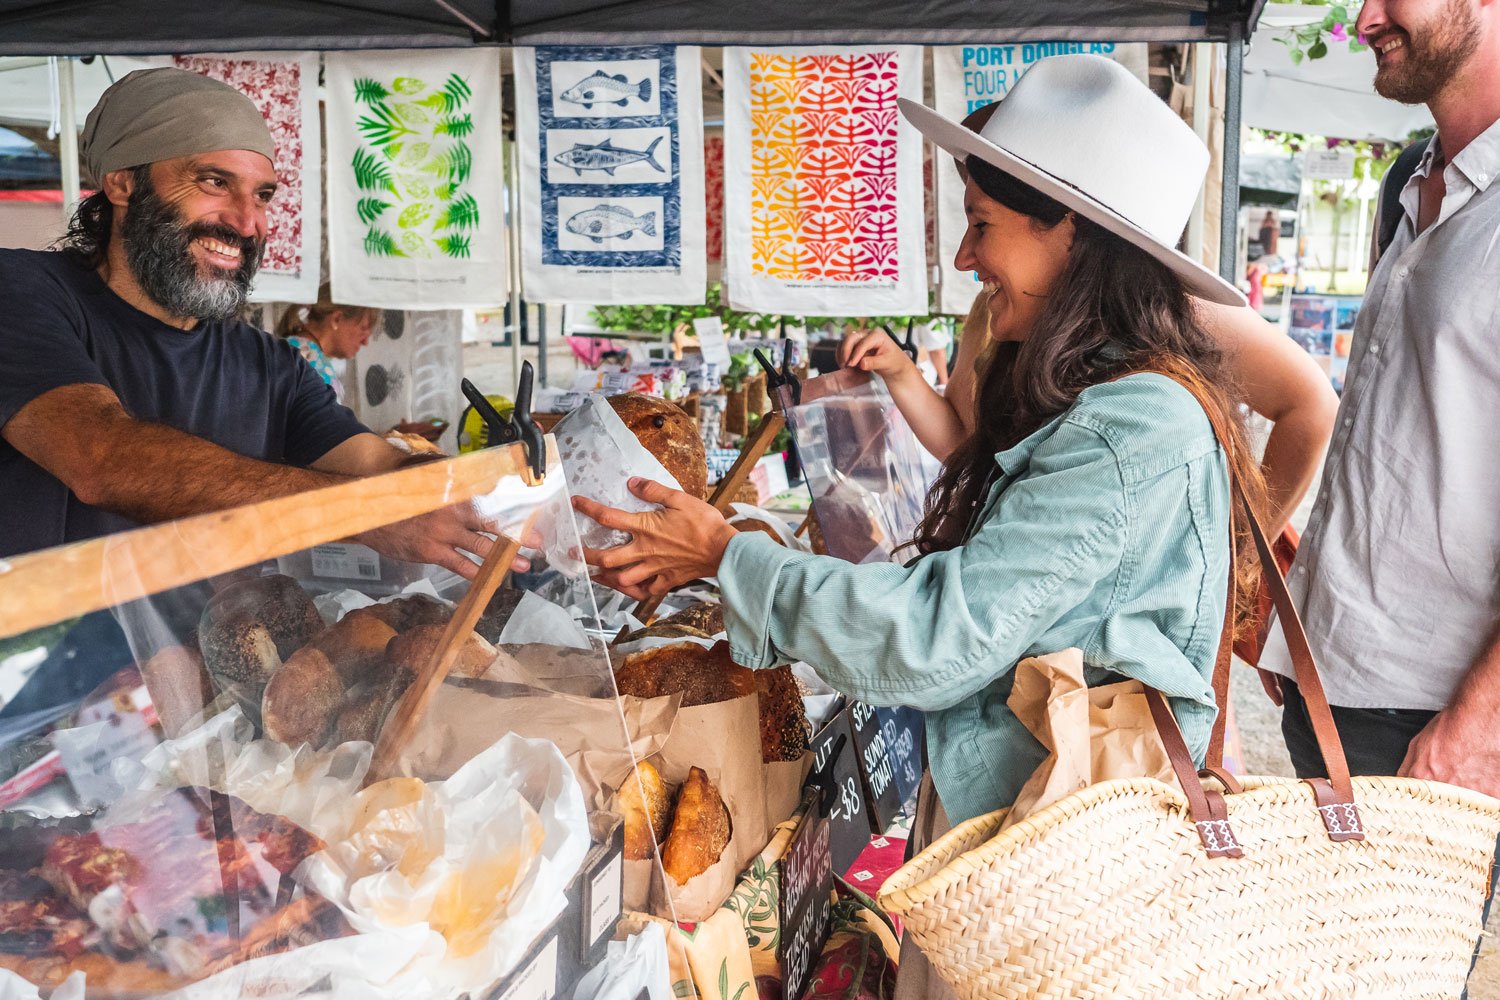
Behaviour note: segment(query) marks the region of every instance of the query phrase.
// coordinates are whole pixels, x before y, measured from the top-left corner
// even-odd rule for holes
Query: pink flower
[[[1340,145],[1342,140],[1333,138],[1325,139],[1327,148],[1331,150],[1336,148]]]
[[[1335,23],[1330,32],[1330,37],[1337,41],[1343,42],[1348,41],[1348,35],[1344,23]]]

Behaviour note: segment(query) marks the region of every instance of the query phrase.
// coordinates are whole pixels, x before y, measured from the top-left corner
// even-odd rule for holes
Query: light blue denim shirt
[[[1025,657],[1076,647],[1083,649],[1090,684],[1116,673],[1136,678],[1168,695],[1193,753],[1201,762],[1215,714],[1210,678],[1223,624],[1229,566],[1229,498],[1226,460],[1194,395],[1163,375],[1141,374],[1085,389],[1071,409],[996,458],[1000,473],[966,544],[901,565],[861,565],[789,551],[760,533],[742,533],[729,544],[719,574],[734,659],[755,669],[800,658],[846,695],[879,705],[911,705],[926,712],[928,753],[935,785],[953,823],[1009,805],[1046,754],[1007,707],[1015,664]]]

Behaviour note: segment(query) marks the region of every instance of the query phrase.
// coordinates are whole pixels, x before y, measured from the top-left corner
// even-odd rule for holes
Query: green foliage
[[[434,226],[434,230],[453,229],[472,229],[479,224],[479,207],[476,200],[472,194],[464,194],[463,196],[449,203],[440,216]]]
[[[433,93],[418,103],[433,108],[443,114],[450,115],[462,107],[472,96],[472,90],[465,79],[455,74],[451,74],[441,90]]]
[[[475,125],[471,114],[466,113],[461,115],[448,115],[443,117],[435,128],[435,133],[450,135],[456,138],[464,138],[472,134]]]
[[[359,189],[365,191],[386,190],[395,196],[397,192],[388,166],[376,158],[374,154],[362,148],[355,151],[352,163],[356,184]]]
[[[391,96],[390,92],[379,81],[368,78],[359,78],[354,81],[355,98],[357,102],[371,105],[385,100]]]
[[[367,256],[391,257],[401,257],[405,256],[392,235],[371,225],[364,238],[363,246]]]
[[[446,201],[452,199],[459,189],[459,185],[451,182],[446,182],[433,189],[433,192],[438,199]]]
[[[466,143],[459,141],[444,153],[432,160],[422,169],[426,172],[443,176],[453,185],[463,184],[468,179],[472,170],[472,152]]]
[[[1357,29],[1359,7],[1326,0],[1271,0],[1276,3],[1306,2],[1308,6],[1327,6],[1328,10],[1320,21],[1294,28],[1288,28],[1274,37],[1277,42],[1287,46],[1292,63],[1299,65],[1306,59],[1316,60],[1326,57],[1330,49],[1330,43],[1347,45],[1349,51],[1356,53],[1366,51],[1368,47],[1359,40]]]
[[[374,222],[384,211],[390,207],[390,203],[379,198],[368,197],[359,199],[356,205],[357,214],[361,222],[367,225]]]
[[[368,141],[377,148],[389,144],[404,136],[415,135],[414,131],[405,125],[397,113],[384,103],[371,104],[371,114],[358,119],[356,126]]]
[[[460,259],[468,259],[471,254],[471,236],[457,233],[438,238],[435,242],[440,251],[447,256]]]

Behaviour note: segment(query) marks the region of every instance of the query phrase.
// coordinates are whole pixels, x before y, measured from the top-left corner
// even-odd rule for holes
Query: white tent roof
[[[56,102],[47,59],[32,57],[0,57],[0,127],[13,125],[45,127],[52,123]],[[89,63],[74,62],[76,120],[80,126],[111,81],[110,73],[116,79],[134,70],[153,65],[167,64],[170,60],[112,56],[95,58]]]
[[[1243,123],[1250,127],[1332,138],[1376,140],[1404,140],[1415,129],[1431,126],[1432,118],[1424,106],[1407,106],[1379,97],[1373,90],[1374,58],[1370,52],[1350,53],[1346,44],[1331,43],[1326,57],[1293,64],[1288,48],[1275,39],[1288,28],[1322,20],[1329,8],[1294,5],[1271,5],[1265,9],[1245,62],[1243,86]]]

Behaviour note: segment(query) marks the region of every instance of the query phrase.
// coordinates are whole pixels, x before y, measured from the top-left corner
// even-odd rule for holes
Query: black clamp
[[[802,387],[800,379],[790,367],[790,343],[783,338],[783,363],[779,371],[758,347],[753,353],[757,361],[766,373],[768,394],[774,399],[778,401],[779,407],[783,412],[790,407],[800,405],[802,397]]]
[[[913,334],[913,319],[908,317],[905,340],[900,339],[889,324],[882,324],[882,329],[897,343],[900,348],[914,363],[917,359],[917,348],[914,343]]]
[[[546,465],[546,446],[543,432],[531,417],[534,373],[530,361],[525,361],[522,366],[511,419],[502,418],[489,401],[467,377],[461,381],[461,390],[485,425],[484,448],[520,442],[524,450],[529,468],[538,483],[544,478]]]

